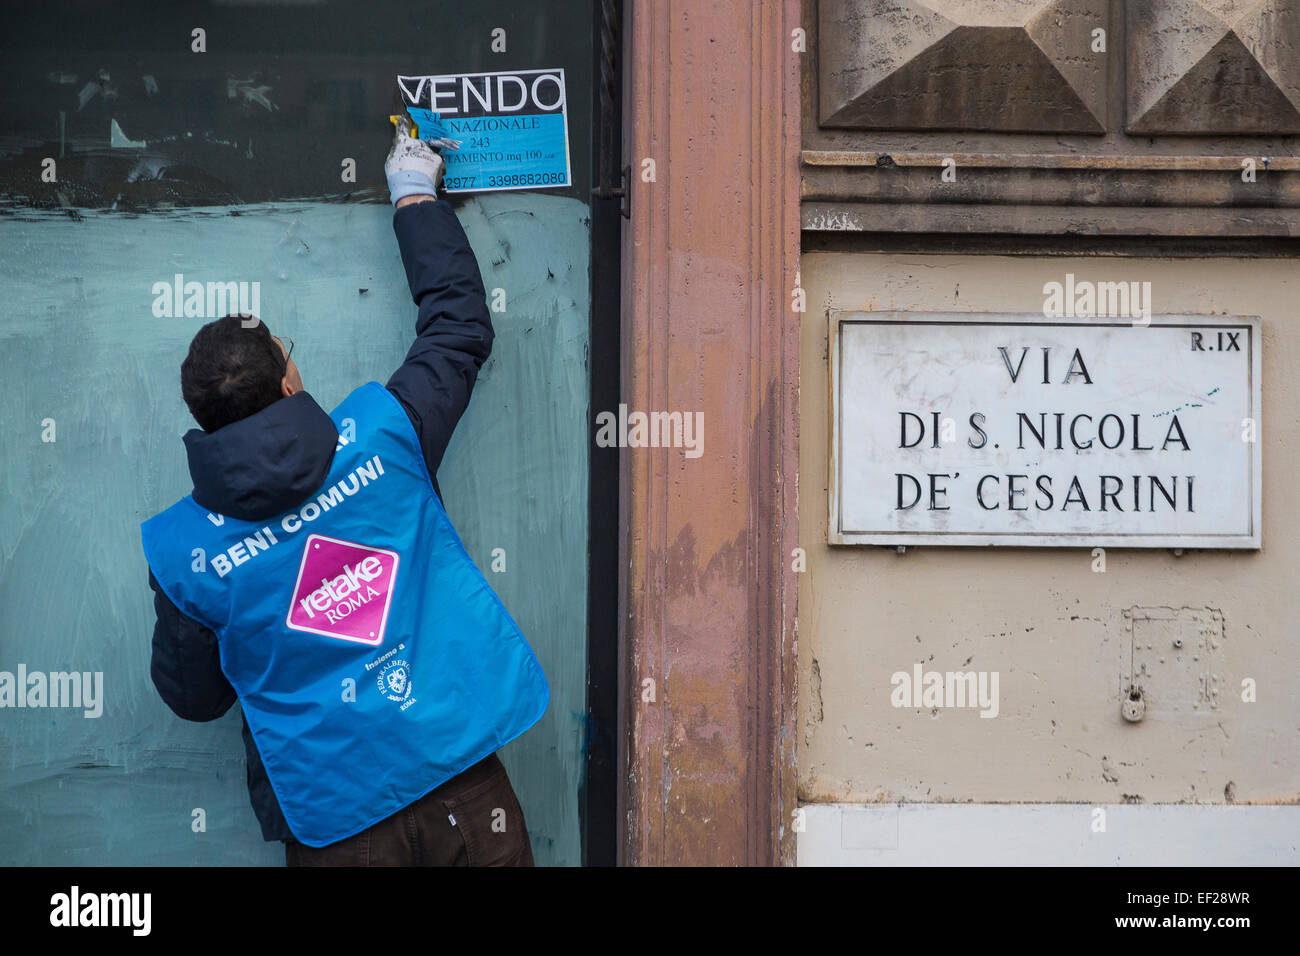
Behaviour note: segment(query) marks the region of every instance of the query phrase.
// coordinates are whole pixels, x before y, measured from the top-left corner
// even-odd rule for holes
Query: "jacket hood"
[[[195,428],[183,435],[196,502],[209,511],[243,520],[259,521],[295,507],[322,486],[330,468],[339,436],[333,421],[308,393],[301,391],[277,401],[261,411],[211,433]]]

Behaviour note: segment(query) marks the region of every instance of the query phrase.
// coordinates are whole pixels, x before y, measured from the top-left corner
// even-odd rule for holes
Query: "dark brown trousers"
[[[317,849],[293,840],[285,841],[287,866],[534,866],[533,858],[523,813],[503,765],[494,753],[400,811],[353,836]]]

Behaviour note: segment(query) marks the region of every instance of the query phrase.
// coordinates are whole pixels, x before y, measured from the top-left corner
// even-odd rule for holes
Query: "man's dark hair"
[[[283,353],[264,323],[259,320],[252,327],[244,327],[243,322],[251,320],[249,316],[228,315],[201,327],[192,340],[188,354],[181,367],[181,383],[184,400],[201,429],[210,433],[264,409],[282,397],[281,382],[288,368]]]

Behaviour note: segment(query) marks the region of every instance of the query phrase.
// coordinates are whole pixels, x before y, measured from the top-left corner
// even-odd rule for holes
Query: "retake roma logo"
[[[331,538],[312,533],[307,539],[286,622],[289,628],[374,646],[382,644],[399,558],[395,552]]]

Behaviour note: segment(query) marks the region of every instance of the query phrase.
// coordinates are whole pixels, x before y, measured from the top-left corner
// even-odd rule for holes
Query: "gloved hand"
[[[421,194],[435,195],[442,180],[445,166],[443,159],[429,144],[411,136],[411,123],[409,117],[403,115],[398,119],[396,134],[385,164],[385,170],[391,201],[395,206],[400,199],[407,196]]]

